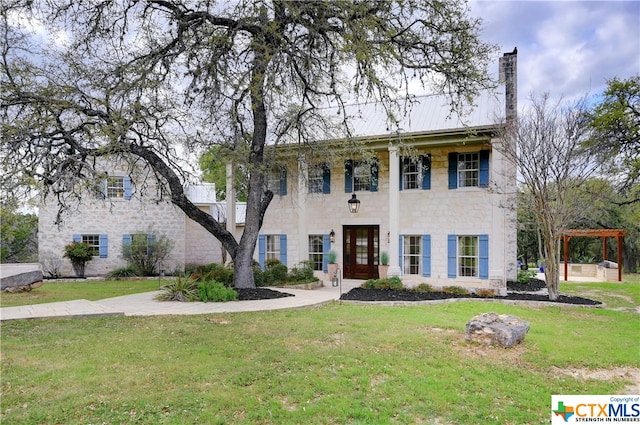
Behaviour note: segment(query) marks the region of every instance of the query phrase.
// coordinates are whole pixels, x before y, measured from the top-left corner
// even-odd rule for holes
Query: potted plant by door
[[[331,250],[328,254],[328,270],[329,280],[333,279],[337,272],[338,267],[337,260],[337,254],[335,251]]]
[[[389,265],[389,257],[387,253],[387,252],[382,251],[380,255],[380,264],[378,265],[379,277],[380,279],[384,279],[387,278]]]

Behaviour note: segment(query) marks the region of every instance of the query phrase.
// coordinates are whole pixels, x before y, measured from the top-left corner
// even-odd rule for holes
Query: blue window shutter
[[[422,235],[422,277],[431,277],[431,235]]]
[[[373,192],[377,192],[378,190],[378,163],[377,159],[374,159],[374,161],[371,165],[371,187],[370,191]]]
[[[99,237],[99,257],[102,258],[107,258],[108,256],[108,238],[107,234],[100,234]]]
[[[399,235],[399,250],[398,248],[399,254],[399,266],[402,272],[403,273],[404,273],[404,269],[403,252],[403,247],[404,249],[403,243],[404,235]]]
[[[457,278],[457,272],[456,268],[457,264],[457,239],[456,235],[451,235],[451,233],[448,237],[447,251],[448,255],[448,268],[447,266],[448,274],[448,278]]]
[[[123,234],[123,242],[122,240],[123,245],[131,245],[132,241],[132,236],[129,234]]]
[[[72,237],[74,242],[82,242],[82,236],[79,234],[73,234],[73,236]]]
[[[422,172],[422,190],[431,190],[431,157],[432,156],[428,155],[421,156]]]
[[[345,193],[350,193],[352,192],[353,184],[353,161],[348,159],[345,163]]]
[[[331,249],[330,235],[326,234],[327,235],[323,235],[323,272],[327,273],[328,271],[328,254]]]
[[[258,261],[260,266],[263,271],[265,267],[266,251],[266,236],[264,235],[259,235],[258,240]]]
[[[322,190],[323,194],[329,194],[330,192],[331,182],[331,178],[330,167],[326,164],[324,164],[322,168],[323,168],[323,186]]]
[[[280,171],[280,196],[284,196],[287,195],[287,171],[285,167],[282,167]]]
[[[490,150],[482,150],[479,154],[479,187],[489,187],[489,158]]]
[[[457,189],[457,178],[458,158],[458,154],[454,152],[450,152],[448,156],[449,165],[448,166],[448,182],[449,180],[448,187],[450,189]]]
[[[488,279],[489,275],[489,237],[486,233],[482,235],[479,235],[479,275],[480,279]]]
[[[281,234],[280,237],[280,260],[282,264],[287,265],[287,235],[285,234]]]
[[[130,200],[132,195],[132,187],[131,178],[127,176],[123,178],[124,192],[124,199],[126,200]]]
[[[399,159],[399,190],[402,191],[403,189],[403,175],[405,160],[405,158],[401,157]]]

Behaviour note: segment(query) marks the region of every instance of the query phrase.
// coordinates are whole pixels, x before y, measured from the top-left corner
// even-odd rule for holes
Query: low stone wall
[[[597,264],[585,264],[571,263],[567,265],[568,277],[582,277],[593,278],[602,281],[609,282],[618,280],[618,266],[616,262],[607,261]],[[564,263],[561,263],[559,269],[562,276],[564,272]]]

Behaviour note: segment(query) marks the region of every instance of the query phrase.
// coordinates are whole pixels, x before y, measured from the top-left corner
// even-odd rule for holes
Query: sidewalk
[[[41,318],[66,318],[112,316],[192,315],[201,314],[245,312],[313,307],[337,300],[340,296],[340,287],[326,286],[315,290],[308,290],[281,288],[269,288],[291,294],[295,296],[274,299],[251,301],[235,301],[223,303],[183,302],[166,302],[154,300],[159,291],[122,296],[97,301],[79,300],[42,304],[0,308],[0,321]],[[352,288],[360,285],[361,281],[343,281],[342,293],[347,292]]]

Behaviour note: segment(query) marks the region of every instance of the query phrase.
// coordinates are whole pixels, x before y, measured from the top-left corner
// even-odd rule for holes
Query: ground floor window
[[[422,254],[421,252],[422,236],[408,235],[403,236],[403,256],[402,260],[403,270],[402,269],[403,274],[416,275],[421,275],[421,260]]]
[[[458,275],[465,277],[477,277],[478,275],[479,254],[478,245],[478,236],[458,236]]]
[[[93,251],[93,256],[103,258],[107,258],[108,254],[108,238],[106,234],[73,234],[73,241],[85,243],[91,247]]]
[[[274,259],[279,260],[280,258],[280,235],[266,235],[266,252],[265,250],[266,260]]]
[[[309,235],[309,243],[308,247],[309,257],[309,261],[314,271],[323,271],[323,235]]]
[[[88,235],[81,235],[81,241],[91,247],[93,251],[93,256],[99,256],[100,248],[100,236],[97,234],[92,234]]]

